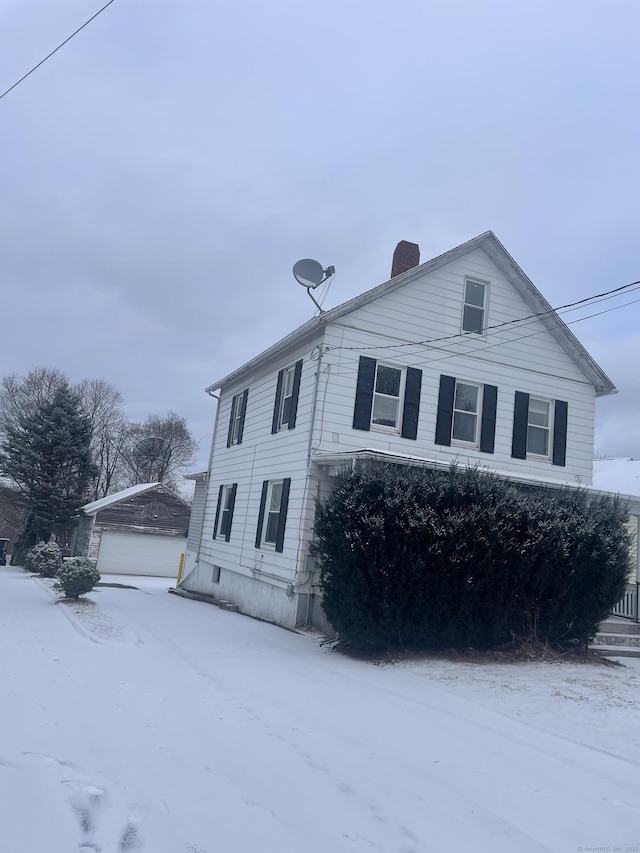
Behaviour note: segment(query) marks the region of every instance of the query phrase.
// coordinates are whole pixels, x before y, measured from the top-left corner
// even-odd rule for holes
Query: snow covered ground
[[[635,660],[617,668],[560,664],[466,664],[432,660],[384,667],[340,657],[314,635],[298,634],[166,593],[167,580],[135,579],[140,589],[98,588],[85,603],[60,603],[45,583],[13,567],[0,568],[1,706],[0,771],[0,853],[229,853],[441,853],[532,853],[538,851],[638,850],[640,844],[640,671]]]

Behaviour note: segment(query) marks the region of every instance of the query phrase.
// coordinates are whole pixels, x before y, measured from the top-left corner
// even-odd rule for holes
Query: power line
[[[552,328],[560,328],[564,325],[568,326],[609,313],[640,302],[640,299],[635,299],[621,305],[612,307],[595,313],[557,324]],[[544,333],[548,329],[542,328],[525,335],[517,335],[509,339],[506,339],[484,346],[482,352],[495,347],[526,339]],[[449,358],[468,355],[472,350],[469,349],[465,351],[451,351],[444,355],[429,360],[429,364],[447,359]]]
[[[106,8],[112,4],[116,0],[110,0],[90,18],[53,50],[4,92],[0,95],[0,99],[4,97],[14,89],[66,44],[83,29],[103,12]]]
[[[635,299],[628,302],[572,320],[564,321],[553,326],[550,331],[564,326],[568,326],[609,313],[616,311],[634,304],[640,303],[640,299]],[[465,356],[478,351],[471,345],[465,350],[441,347],[434,347],[435,350],[445,353],[436,357],[430,357],[428,363],[432,364],[441,361]],[[510,338],[504,338],[482,346],[482,353],[489,349],[506,345],[545,333],[549,330],[545,327],[526,334],[517,334]],[[465,339],[457,342],[461,344],[468,343],[473,345],[475,341],[466,335],[448,337],[461,337]],[[333,375],[350,376],[354,373],[350,368],[343,371],[339,370]],[[384,349],[385,345],[380,347],[353,348],[349,347],[344,349]],[[423,346],[422,342],[417,342],[413,345],[419,348]],[[533,319],[538,315],[532,315],[521,320]],[[620,290],[619,288],[608,293],[614,293]],[[334,347],[331,349],[343,349],[342,347]],[[625,289],[633,285],[624,285]],[[598,297],[590,297],[595,300]],[[587,300],[581,300],[582,304]],[[401,344],[406,346],[411,344]]]
[[[640,286],[640,279],[628,284],[570,303],[561,306],[500,323],[484,327],[482,333],[521,323],[539,318],[556,314],[561,311],[567,311],[588,303],[609,298],[629,289]],[[326,351],[341,350],[355,350],[392,349],[407,346],[427,346],[435,343],[469,337],[469,332],[460,332],[455,334],[419,341],[411,341],[407,340],[393,344],[363,347],[359,346],[346,347],[338,345],[327,347]]]

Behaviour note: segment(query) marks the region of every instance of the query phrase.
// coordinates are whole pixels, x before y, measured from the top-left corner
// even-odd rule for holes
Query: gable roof
[[[89,503],[81,507],[81,512],[87,515],[94,515],[101,510],[107,507],[142,493],[155,489],[159,489],[168,493],[174,497],[188,505],[186,501],[162,483],[154,482],[134,485],[113,494]]]
[[[289,351],[315,337],[326,325],[379,298],[393,292],[408,283],[445,265],[478,248],[482,248],[523,299],[532,314],[541,315],[537,318],[593,385],[598,396],[617,392],[612,381],[587,351],[492,232],[488,231],[347,301],[313,318],[236,370],[206,388],[209,393],[241,378],[246,374],[266,364],[272,359],[283,356]]]

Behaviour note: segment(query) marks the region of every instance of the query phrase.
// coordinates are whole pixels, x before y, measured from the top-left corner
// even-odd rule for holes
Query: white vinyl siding
[[[451,335],[453,339],[430,346],[398,346],[402,365],[423,369],[418,435],[410,454],[454,462],[486,465],[502,471],[591,484],[595,398],[593,386],[538,320],[526,320],[526,337],[518,325],[490,333],[485,337],[460,334],[460,315],[466,277],[491,282],[491,325],[528,316],[533,312],[482,250],[476,250],[433,273],[425,275],[338,320],[326,330],[325,345],[331,349],[323,356],[318,392],[317,423],[312,444],[314,450],[332,453],[374,447],[406,455],[407,442],[390,432],[360,432],[352,428],[354,391],[360,354],[389,363],[389,345],[409,340],[419,342]],[[440,373],[462,378],[463,382],[480,386],[487,384],[498,387],[494,454],[482,453],[477,445],[455,441],[451,448],[434,445]],[[551,467],[545,458],[521,460],[511,458],[514,394],[525,389],[536,399],[566,400],[568,404],[567,465]],[[481,398],[476,429],[480,430]]]
[[[202,569],[192,573],[185,585],[186,589],[214,594],[238,604],[243,612],[262,618],[273,618],[274,608],[280,606],[280,595],[290,605],[284,592],[293,579],[304,555],[297,532],[301,525],[311,527],[314,505],[312,497],[305,494],[310,421],[318,362],[307,357],[319,339],[315,339],[291,354],[285,364],[292,367],[303,359],[295,429],[271,433],[277,373],[285,366],[282,362],[271,364],[249,378],[245,377],[220,392],[214,441],[212,470],[207,485],[207,497],[200,555]],[[278,553],[271,545],[262,552],[254,548],[263,480],[280,481],[291,478],[283,553]],[[229,542],[212,535],[220,486],[237,483],[232,532]],[[232,398],[249,386],[249,402],[245,419],[242,444],[226,447]],[[250,585],[259,572],[282,579],[280,583],[273,577],[268,578],[276,590],[271,594],[269,584]],[[213,588],[210,569],[214,565],[222,567],[220,582]],[[288,612],[281,615],[282,624],[287,624]]]
[[[197,550],[202,530],[204,515],[204,511],[206,487],[206,481],[204,478],[196,480],[189,524],[187,543],[188,550],[193,552]]]

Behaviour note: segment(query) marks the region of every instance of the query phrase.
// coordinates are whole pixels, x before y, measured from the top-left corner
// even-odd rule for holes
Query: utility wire
[[[640,302],[640,299],[635,299],[621,305],[612,307],[595,313],[561,323],[557,324],[553,328],[560,328],[563,326],[573,325],[583,321],[609,313]],[[490,344],[483,347],[482,352],[489,349],[529,338],[544,333],[548,329],[542,328],[525,335],[519,335]],[[429,364],[447,359],[452,357],[468,355],[471,351],[471,348],[464,351],[451,351],[444,355],[429,360]]]
[[[622,304],[592,314],[555,324],[550,330],[545,327],[523,335],[519,334],[483,345],[481,350],[481,354],[492,348],[511,344],[515,341],[520,341],[564,326],[568,326],[609,313],[613,312],[640,302],[640,299],[634,299]],[[472,345],[464,349],[457,349],[442,347],[434,347],[434,351],[444,353],[436,357],[430,357],[428,363],[430,364],[454,358],[467,356],[478,351],[473,345],[476,341],[467,335],[463,335],[464,340],[455,342],[461,344],[468,343]],[[350,368],[332,373],[338,376],[352,376],[354,371]],[[418,341],[415,345],[420,349],[421,345]],[[383,345],[377,349],[384,349]],[[340,349],[339,346],[333,349]]]
[[[112,4],[116,0],[110,0],[90,18],[53,50],[4,92],[0,95],[0,99],[7,95],[50,58],[91,22],[103,12],[106,8]]]
[[[521,323],[525,321],[554,315],[561,311],[572,309],[591,302],[612,297],[622,292],[640,286],[640,279],[617,288],[572,302],[561,306],[500,323],[482,328],[482,333]],[[411,341],[407,340],[393,344],[364,347],[358,346],[346,347],[338,345],[327,347],[326,351],[339,350],[355,350],[392,349],[407,346],[425,346],[440,342],[462,338],[468,338],[469,332],[462,332],[437,338],[418,341]]]

